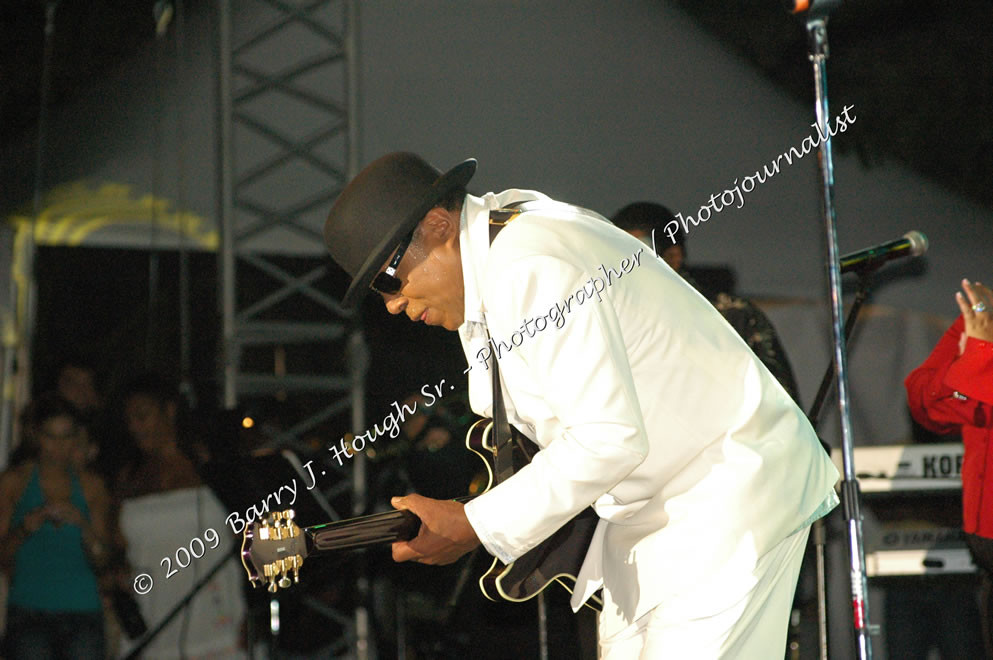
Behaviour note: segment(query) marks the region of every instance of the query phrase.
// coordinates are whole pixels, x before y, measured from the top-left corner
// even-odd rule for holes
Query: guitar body
[[[416,537],[421,521],[410,511],[388,511],[352,519],[300,528],[295,522],[292,510],[272,513],[265,519],[247,524],[244,532],[241,556],[243,565],[253,586],[265,585],[273,594],[299,580],[299,571],[306,558],[335,551],[362,548]],[[597,525],[598,517],[590,506],[547,539],[508,566],[497,559],[479,581],[483,595],[492,600],[525,601],[535,596],[553,582],[558,582],[571,592]],[[492,421],[484,419],[474,424],[467,435],[466,446],[483,460],[488,476],[487,485],[478,492],[489,490],[496,482],[496,448],[490,445]],[[515,439],[512,457],[514,472],[530,461],[523,448],[531,455],[539,449],[514,428]],[[598,612],[603,605],[595,594],[586,604]],[[469,501],[473,497],[462,497],[458,501]]]
[[[494,601],[522,602],[534,597],[554,581],[572,592],[599,519],[592,507],[588,507],[547,539],[508,565],[495,558],[490,568],[479,580],[480,589],[487,598]],[[487,467],[489,478],[488,491],[494,484],[494,461],[496,449],[490,443],[492,421],[483,419],[475,423],[467,435],[466,446],[479,456]],[[514,472],[527,463],[528,459],[516,444],[513,451]],[[602,602],[597,594],[587,601],[586,605],[597,611],[602,610]],[[531,444],[529,440],[521,436],[523,443]],[[511,432],[517,434],[516,428]]]

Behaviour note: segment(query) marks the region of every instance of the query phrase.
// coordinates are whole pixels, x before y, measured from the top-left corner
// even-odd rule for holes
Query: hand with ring
[[[962,285],[965,295],[961,292],[956,292],[956,301],[964,317],[965,331],[965,337],[973,337],[984,341],[993,342],[993,290],[979,283],[971,283],[966,279],[962,279]],[[962,347],[964,350],[964,339]]]

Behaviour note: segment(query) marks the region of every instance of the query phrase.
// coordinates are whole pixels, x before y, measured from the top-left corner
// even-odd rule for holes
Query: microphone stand
[[[157,636],[193,599],[208,583],[226,563],[240,552],[240,546],[234,544],[229,553],[218,560],[208,572],[193,585],[189,591],[161,620],[156,626],[148,631],[138,640],[137,645],[121,660],[134,660],[139,657],[142,652]]]
[[[812,524],[812,536],[815,548],[817,587],[819,658],[823,660],[828,660],[827,610],[826,597],[825,533],[824,519],[820,518]],[[848,313],[844,327],[844,339],[847,344],[857,321],[858,315],[869,294],[868,275],[870,271],[866,269],[859,272],[858,287],[854,301]],[[835,370],[835,361],[831,360],[826,369],[818,391],[807,415],[809,421],[814,428],[818,427],[825,402],[833,381],[832,376]],[[822,441],[829,454],[831,449]]]
[[[828,131],[828,101],[826,71],[826,60],[828,56],[827,24],[827,11],[809,15],[806,25],[815,85],[815,110],[819,129],[825,138],[820,142],[818,163],[822,187],[822,208],[827,244],[829,291],[832,313],[832,329],[834,341],[834,364],[837,377],[839,406],[842,436],[843,478],[841,484],[842,509],[845,516],[850,564],[850,579],[852,594],[853,620],[858,655],[861,660],[872,660],[872,647],[869,632],[869,616],[866,596],[867,592],[859,485],[855,478],[846,350],[846,339],[843,331],[840,271],[834,202],[834,187],[831,137]]]

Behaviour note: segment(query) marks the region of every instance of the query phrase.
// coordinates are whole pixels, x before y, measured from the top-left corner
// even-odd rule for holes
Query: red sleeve
[[[989,419],[993,400],[993,343],[968,338],[964,353],[959,356],[959,342],[964,329],[964,322],[961,315],[946,332],[925,362],[909,374],[905,381],[909,406],[914,419],[927,428],[938,433],[956,432],[961,425],[984,426]]]

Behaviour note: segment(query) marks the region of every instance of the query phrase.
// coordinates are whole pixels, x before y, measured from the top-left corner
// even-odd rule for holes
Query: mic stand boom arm
[[[819,424],[825,400],[830,392],[836,367],[833,358],[825,372],[814,401],[807,415],[812,426],[816,429]],[[855,298],[846,318],[844,328],[844,337],[847,345],[852,333],[862,306],[868,298],[869,292],[867,273],[859,273],[858,287]]]
[[[142,652],[156,637],[182,610],[188,606],[193,599],[224,566],[228,561],[240,553],[240,545],[234,544],[229,552],[216,562],[207,573],[192,586],[189,591],[159,622],[155,627],[148,631],[138,640],[137,645],[121,660],[134,660],[139,657]]]

